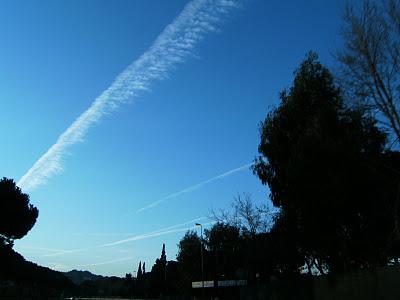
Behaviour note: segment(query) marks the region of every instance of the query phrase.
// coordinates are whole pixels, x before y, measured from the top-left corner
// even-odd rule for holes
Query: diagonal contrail
[[[51,257],[58,256],[66,254],[72,254],[88,250],[91,250],[106,247],[114,246],[134,241],[142,240],[146,239],[170,234],[189,230],[195,228],[193,224],[202,220],[209,219],[206,217],[200,217],[181,223],[166,227],[153,231],[142,234],[135,235],[125,239],[107,243],[100,245],[95,246],[76,249],[66,250],[61,250],[54,253],[43,255],[43,257]],[[215,222],[209,222],[203,223],[203,227],[204,226],[208,225]],[[192,224],[192,226],[181,227],[189,224]]]
[[[167,200],[173,198],[177,197],[183,194],[191,192],[198,189],[207,184],[212,182],[226,177],[238,172],[249,168],[252,164],[250,163],[240,167],[230,170],[224,173],[211,178],[199,183],[186,188],[177,192],[172,193],[158,200],[153,202],[148,205],[141,208],[137,210],[137,212],[141,212],[154,207]]]
[[[194,225],[187,227],[183,227],[171,229],[167,229],[162,231],[151,232],[151,233],[133,236],[125,239],[106,244],[103,245],[103,247],[115,246],[118,245],[134,241],[146,239],[160,236],[173,233],[181,232],[196,228],[196,225]],[[210,222],[204,223],[201,225],[205,226],[216,223],[214,222],[216,221],[212,221]]]
[[[222,18],[237,6],[239,0],[193,0],[187,4],[175,20],[164,29],[148,50],[122,72],[106,90],[98,97],[94,101],[89,108],[78,117],[58,138],[55,144],[50,147],[19,180],[18,184],[24,191],[29,191],[43,184],[51,177],[63,169],[62,160],[69,147],[82,140],[89,129],[105,115],[111,112],[120,105],[137,96],[139,92],[148,90],[152,81],[165,79],[169,73],[176,65],[185,61],[192,53],[193,49],[204,37],[207,33],[215,31]]]
[[[124,262],[127,261],[132,260],[135,258],[132,256],[128,256],[130,257],[125,257],[117,259],[105,261],[100,262],[96,263],[80,265],[79,267],[90,267],[103,265],[112,264],[120,262]]]

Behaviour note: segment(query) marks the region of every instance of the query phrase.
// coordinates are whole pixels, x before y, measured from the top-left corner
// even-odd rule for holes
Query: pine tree
[[[166,263],[166,256],[165,247],[165,243],[163,243],[162,251],[160,259],[161,262]]]
[[[137,273],[137,277],[138,279],[141,278],[142,274],[142,272],[141,261],[140,261]]]
[[[145,274],[146,273],[145,268],[145,261],[143,264],[142,270],[142,274]]]
[[[165,244],[163,244],[162,248],[161,257],[157,259],[155,263],[152,268],[151,274],[152,282],[153,289],[155,293],[156,294],[163,295],[166,290],[166,269],[167,261],[165,248]]]

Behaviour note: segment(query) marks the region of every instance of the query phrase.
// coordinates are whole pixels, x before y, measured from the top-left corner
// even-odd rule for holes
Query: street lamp
[[[201,264],[202,280],[202,291],[204,297],[204,270],[203,253],[203,228],[202,224],[198,223],[195,223],[196,226],[200,226],[201,230]]]

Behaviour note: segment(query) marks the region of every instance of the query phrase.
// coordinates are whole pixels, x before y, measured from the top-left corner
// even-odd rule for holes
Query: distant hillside
[[[74,283],[79,285],[85,281],[90,281],[103,279],[106,278],[100,275],[96,275],[88,271],[72,270],[73,271],[66,272],[64,273],[67,278],[68,278]]]
[[[74,284],[63,273],[46,268],[25,260],[20,254],[16,252],[10,247],[0,243],[0,283],[4,283],[0,287],[0,298],[5,297],[14,298],[23,292],[24,296],[29,297],[43,298],[50,297],[57,297],[63,294],[65,295],[71,293],[75,288]]]
[[[82,271],[75,270],[64,273],[67,278],[77,285],[77,293],[74,295],[78,295],[81,297],[104,297],[106,296],[111,297],[115,297],[117,296],[127,298],[131,296],[132,290],[132,281],[128,281],[124,278],[113,276],[109,277],[105,276],[96,275],[88,271]]]

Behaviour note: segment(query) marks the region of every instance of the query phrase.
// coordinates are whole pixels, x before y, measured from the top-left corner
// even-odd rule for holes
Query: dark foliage
[[[222,223],[217,223],[209,229],[205,231],[207,255],[207,274],[209,274],[209,278],[216,279],[235,278],[238,272],[244,267],[239,264],[243,261],[242,257],[243,253],[243,242],[240,235],[240,231],[238,227]]]
[[[0,297],[12,297],[16,298],[31,297],[36,297],[44,298],[70,294],[74,292],[74,284],[60,272],[56,272],[48,268],[42,267],[27,261],[19,254],[12,249],[14,240],[24,237],[34,225],[38,216],[38,209],[29,203],[29,196],[23,193],[12,179],[4,178],[0,180]]]
[[[195,231],[188,231],[180,241],[178,245],[178,252],[177,259],[182,277],[183,285],[186,289],[191,288],[191,282],[194,281],[201,280],[201,240]]]
[[[400,138],[400,51],[400,1],[396,0],[364,0],[359,8],[349,2],[345,11],[342,31],[343,45],[337,56],[341,67],[340,84],[344,86],[348,95],[347,102],[351,105],[355,105],[377,115],[382,125],[389,129],[397,143]]]
[[[4,178],[0,180],[0,244],[3,243],[12,244],[15,239],[19,239],[25,236],[34,225],[38,216],[38,209],[29,203],[29,195],[22,193],[20,188],[16,186],[15,182],[11,179]]]
[[[78,284],[78,285],[86,281],[91,281],[101,279],[103,279],[103,276],[92,274],[92,273],[88,271],[84,271],[72,270],[73,271],[66,272],[64,273],[66,277],[70,279],[74,284]]]
[[[293,87],[287,92],[281,92],[281,104],[269,114],[261,126],[261,141],[259,147],[260,156],[255,160],[254,171],[263,183],[269,185],[272,203],[281,210],[271,233],[284,250],[279,269],[283,272],[299,272],[302,265],[318,269],[320,273],[335,272],[364,268],[387,264],[390,258],[389,253],[393,249],[388,245],[398,237],[398,200],[397,191],[400,178],[393,166],[399,164],[399,154],[384,152],[386,136],[376,125],[376,121],[355,110],[349,110],[344,107],[340,91],[335,86],[330,72],[318,62],[315,54],[310,54],[296,72]]]
[[[161,255],[162,256],[158,259],[156,261],[152,268],[151,273],[151,281],[152,291],[155,295],[159,296],[160,295],[165,295],[166,291],[167,283],[167,262],[165,248],[165,244],[163,244]]]
[[[0,297],[38,297],[44,299],[48,297],[57,297],[64,294],[65,296],[75,293],[74,285],[63,273],[51,270],[51,269],[39,266],[31,262],[26,261],[22,256],[14,251],[11,247],[11,245],[0,245],[0,283],[4,283],[0,287]]]

